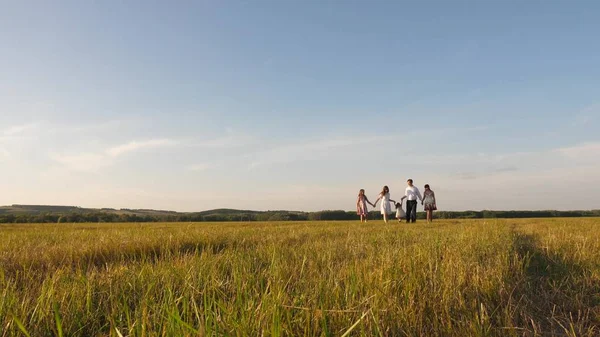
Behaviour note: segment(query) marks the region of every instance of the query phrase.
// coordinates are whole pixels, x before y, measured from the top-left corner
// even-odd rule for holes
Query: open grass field
[[[412,224],[369,222],[208,223],[12,225],[0,225],[0,336],[475,336],[600,336],[600,219],[577,219],[453,220]]]

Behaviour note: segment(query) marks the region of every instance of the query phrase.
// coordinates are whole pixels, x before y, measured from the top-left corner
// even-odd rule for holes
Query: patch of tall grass
[[[453,220],[413,224],[333,222],[151,224],[114,224],[0,225],[0,324],[3,336],[29,335],[100,336],[519,336],[595,336],[600,334],[600,219],[527,220]]]

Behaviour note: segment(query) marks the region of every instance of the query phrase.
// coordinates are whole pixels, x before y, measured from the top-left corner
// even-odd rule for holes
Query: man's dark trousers
[[[407,200],[406,213],[406,221],[409,222],[416,222],[417,210],[417,200]]]

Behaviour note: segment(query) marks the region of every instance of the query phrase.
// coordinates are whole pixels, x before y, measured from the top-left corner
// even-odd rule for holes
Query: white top
[[[423,199],[418,188],[417,187],[413,185],[414,186],[408,186],[405,191],[405,195],[407,198],[407,200],[417,200],[417,197],[420,201],[421,200]]]
[[[392,213],[390,203],[390,195],[391,194],[387,193],[383,195],[381,195],[381,200],[382,202],[380,208],[381,214],[390,214]]]

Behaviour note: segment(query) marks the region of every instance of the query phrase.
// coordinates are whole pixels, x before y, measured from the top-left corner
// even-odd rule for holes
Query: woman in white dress
[[[375,207],[378,201],[381,199],[382,203],[380,207],[381,215],[382,213],[384,221],[386,224],[388,223],[387,216],[392,213],[390,202],[396,203],[395,201],[390,199],[390,195],[388,186],[384,186],[376,201],[373,203],[374,207]]]

